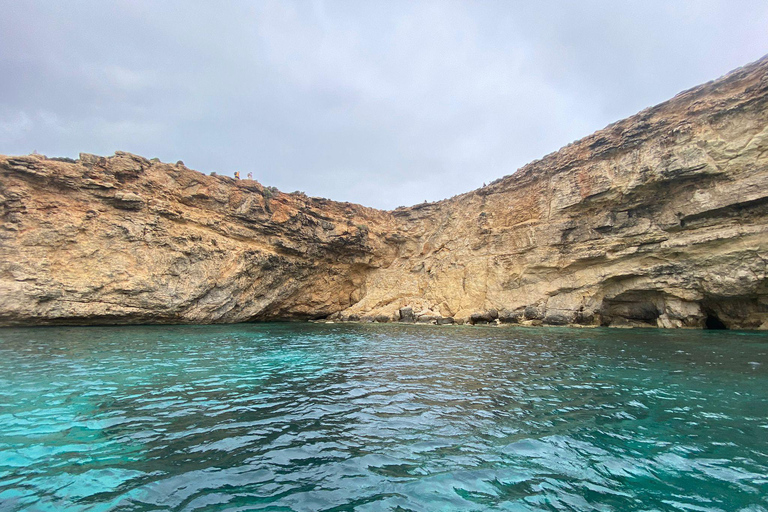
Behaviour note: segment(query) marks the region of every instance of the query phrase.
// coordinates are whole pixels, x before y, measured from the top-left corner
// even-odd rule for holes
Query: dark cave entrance
[[[728,329],[726,325],[714,314],[708,314],[705,321],[705,328],[713,330],[724,330]]]

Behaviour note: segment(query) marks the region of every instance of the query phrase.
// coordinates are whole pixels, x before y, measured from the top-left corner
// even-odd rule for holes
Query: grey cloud
[[[263,184],[386,208],[447,197],[476,188],[601,127],[768,53],[768,5],[759,1],[537,2],[355,2],[351,1],[273,2],[172,2],[126,1],[32,2],[0,1],[4,14],[0,28],[0,152],[75,156],[81,151],[108,154],[121,149],[171,162],[179,159],[204,172],[252,172]]]

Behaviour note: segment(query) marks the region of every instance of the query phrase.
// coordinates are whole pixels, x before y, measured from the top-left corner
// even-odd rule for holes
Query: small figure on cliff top
[[[240,180],[240,175],[239,171],[235,171],[234,176],[237,180]]]
[[[247,174],[247,178],[250,180],[252,180],[253,176],[252,177],[252,172],[250,172]]]

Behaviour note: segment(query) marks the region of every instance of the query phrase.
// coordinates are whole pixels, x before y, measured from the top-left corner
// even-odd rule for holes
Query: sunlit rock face
[[[768,329],[768,58],[709,82],[561,149],[486,187],[447,200],[386,212],[351,204],[275,191],[254,181],[204,175],[181,164],[167,164],[121,152],[107,158],[83,154],[76,162],[38,156],[0,157],[0,320],[1,324],[202,323],[284,319],[320,319],[438,323],[496,323]]]

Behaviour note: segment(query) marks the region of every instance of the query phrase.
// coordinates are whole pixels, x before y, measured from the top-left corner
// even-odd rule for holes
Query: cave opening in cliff
[[[726,325],[714,314],[708,314],[705,321],[705,328],[713,330],[724,330],[728,329]]]

